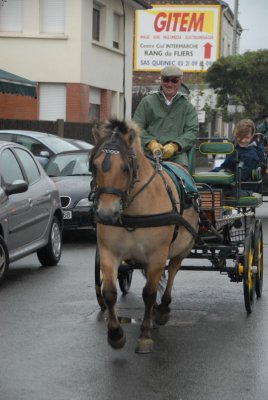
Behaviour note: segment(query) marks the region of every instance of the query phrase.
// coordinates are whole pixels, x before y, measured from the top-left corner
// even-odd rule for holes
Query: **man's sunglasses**
[[[179,78],[173,78],[163,77],[162,80],[164,83],[168,83],[171,82],[175,84],[177,84],[179,82]]]

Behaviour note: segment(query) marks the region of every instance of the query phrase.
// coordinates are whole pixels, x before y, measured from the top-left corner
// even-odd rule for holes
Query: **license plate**
[[[63,218],[66,219],[72,219],[72,211],[63,211]]]

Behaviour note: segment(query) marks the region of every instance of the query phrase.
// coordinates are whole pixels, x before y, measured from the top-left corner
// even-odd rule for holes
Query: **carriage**
[[[162,170],[167,177],[164,183],[165,191],[169,187],[175,188],[179,194],[179,199],[172,200],[173,193],[169,197],[173,210],[168,213],[160,211],[153,219],[146,215],[144,219],[137,215],[124,215],[125,204],[130,207],[130,203],[139,196],[148,189],[148,181],[131,197],[131,191],[137,178],[136,154],[131,151],[128,156],[131,161],[124,160],[124,168],[127,165],[130,182],[126,192],[113,186],[113,180],[105,189],[105,182],[100,180],[95,190],[99,201],[100,195],[120,199],[121,209],[117,209],[118,220],[111,223],[111,219],[103,220],[97,218],[101,230],[112,226],[114,235],[117,229],[122,230],[121,242],[116,250],[108,251],[104,240],[106,233],[101,232],[97,242],[95,264],[95,283],[97,300],[102,309],[108,308],[111,325],[108,324],[108,342],[115,348],[123,347],[122,343],[114,345],[114,339],[120,329],[113,307],[115,303],[113,295],[115,289],[113,285],[109,294],[102,291],[104,279],[111,280],[111,276],[115,274],[121,291],[124,295],[129,291],[134,270],[143,268],[149,264],[149,273],[147,269],[147,283],[143,292],[145,307],[145,314],[136,351],[142,353],[152,352],[152,343],[150,335],[150,329],[155,307],[157,311],[156,322],[160,324],[166,323],[170,310],[172,284],[178,270],[218,271],[227,275],[231,282],[243,282],[244,303],[247,313],[252,313],[255,298],[262,296],[263,276],[263,233],[261,219],[256,217],[256,210],[262,203],[263,177],[260,168],[252,172],[252,182],[241,182],[241,166],[238,161],[236,174],[225,171],[220,172],[196,171],[194,164],[197,152],[204,157],[234,152],[233,144],[225,140],[221,142],[203,138],[198,147],[189,152],[189,173],[182,168],[176,169],[173,163],[163,163],[157,154],[152,166],[153,174],[150,183]],[[159,305],[155,304],[154,290],[149,290],[155,283],[151,283],[153,272],[150,262],[152,255],[143,262],[142,257],[123,257],[133,253],[120,250],[120,246],[129,246],[129,241],[123,237],[142,231],[144,235],[140,240],[139,250],[151,230],[172,227],[170,250],[164,257],[166,261],[163,268],[170,271],[166,290]],[[93,160],[102,157],[98,172],[102,169],[103,175],[109,175],[113,155],[122,152],[115,137],[120,129],[113,123],[109,128],[111,132],[107,143],[107,136],[91,159],[93,172],[93,176],[97,174]],[[119,268],[105,270],[110,256],[116,264],[114,252],[118,255]],[[186,247],[176,252],[175,247],[181,246],[181,242],[187,243]],[[147,254],[152,250],[147,243],[143,252]],[[158,268],[157,281],[162,273]],[[191,209],[192,214],[187,219],[187,214]],[[183,240],[178,241],[178,237],[184,235]],[[99,252],[102,252],[102,267]],[[146,298],[152,296],[151,302]],[[160,254],[157,247],[158,259]],[[187,264],[182,263],[186,258]],[[132,201],[127,202],[130,196]],[[177,213],[174,208],[177,204]],[[163,201],[159,196],[159,202]],[[136,235],[135,240],[139,239]],[[166,251],[163,247],[162,252]]]

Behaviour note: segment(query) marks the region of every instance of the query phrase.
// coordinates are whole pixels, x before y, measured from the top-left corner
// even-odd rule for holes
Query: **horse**
[[[160,161],[154,165],[145,155],[141,145],[138,126],[132,121],[112,119],[95,129],[96,144],[91,153],[89,163],[92,174],[95,197],[95,214],[97,245],[99,250],[100,268],[103,276],[102,295],[107,308],[108,316],[107,326],[108,330],[108,342],[115,350],[123,347],[126,341],[126,337],[118,318],[116,310],[117,292],[116,284],[119,265],[125,260],[132,260],[143,266],[146,283],[142,292],[144,304],[144,314],[136,349],[136,353],[149,353],[153,351],[153,341],[150,333],[154,322],[163,326],[168,320],[170,311],[171,293],[175,276],[184,258],[188,256],[195,242],[195,234],[198,230],[199,217],[197,208],[192,205],[182,210],[179,193],[174,182],[169,175],[163,170]],[[157,293],[163,272],[166,268],[167,260],[168,277],[159,306],[156,303]]]

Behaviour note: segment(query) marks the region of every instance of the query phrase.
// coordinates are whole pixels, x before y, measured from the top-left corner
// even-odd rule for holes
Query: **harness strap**
[[[158,214],[142,215],[122,215],[121,220],[115,223],[110,222],[108,223],[104,223],[101,221],[99,222],[97,216],[95,222],[107,225],[121,227],[128,229],[146,228],[163,226],[170,225],[183,225],[192,235],[195,240],[199,245],[206,246],[205,242],[202,240],[190,224],[177,212],[170,212]]]
[[[154,178],[156,175],[158,171],[156,168],[151,176],[144,184],[132,197],[127,203],[127,206],[129,206],[140,193],[144,190],[146,186],[150,184],[150,183]]]
[[[103,193],[107,194],[111,194],[115,195],[119,197],[121,197],[125,196],[125,192],[119,189],[118,189],[111,187],[103,187],[102,189],[102,187],[98,189],[98,195],[102,194]]]

